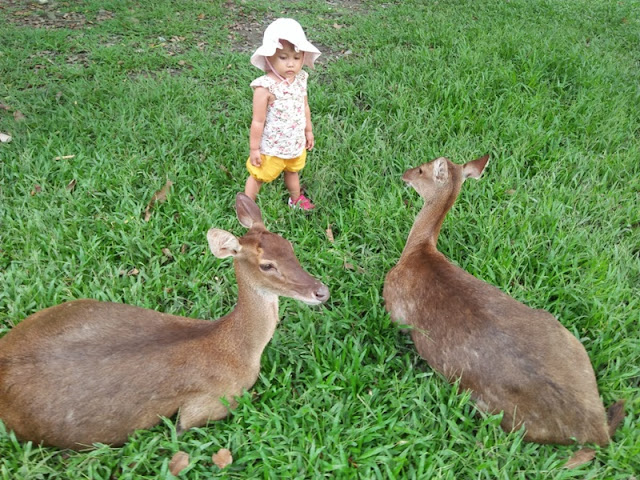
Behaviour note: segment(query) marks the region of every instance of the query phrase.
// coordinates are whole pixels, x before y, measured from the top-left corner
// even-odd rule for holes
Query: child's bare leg
[[[245,186],[245,191],[244,193],[255,201],[258,193],[263,182],[258,181],[254,177],[250,175],[247,179]]]
[[[290,198],[295,202],[299,198],[301,193],[300,190],[299,176],[298,172],[292,172],[284,171],[284,178],[285,184],[290,194]]]

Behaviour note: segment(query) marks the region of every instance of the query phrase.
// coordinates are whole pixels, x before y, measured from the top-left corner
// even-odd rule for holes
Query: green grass
[[[258,75],[234,25],[255,21],[259,31],[270,18],[295,16],[326,54],[310,78],[310,101],[317,144],[301,177],[318,210],[308,217],[288,210],[282,180],[264,187],[258,199],[268,227],[292,241],[302,266],[331,286],[329,304],[315,309],[287,299],[281,303],[282,321],[263,356],[261,377],[228,419],[176,436],[171,421],[133,435],[125,446],[78,453],[22,444],[0,429],[0,479],[168,479],[168,461],[178,449],[190,453],[192,462],[181,478],[368,478],[527,479],[550,478],[629,479],[640,471],[639,395],[640,361],[640,89],[640,1],[595,0],[339,2],[248,0],[228,2],[181,1],[33,2],[17,0],[0,4],[0,104],[0,130],[14,139],[0,147],[0,336],[30,313],[67,300],[86,297],[123,302],[199,318],[216,318],[234,306],[236,288],[230,261],[219,261],[207,252],[205,233],[212,226],[243,234],[233,212],[233,196],[244,187],[251,107],[250,81]],[[626,398],[628,414],[609,447],[598,448],[595,460],[573,471],[561,468],[577,448],[523,443],[521,433],[504,434],[497,416],[476,418],[473,403],[438,376],[417,355],[409,339],[390,322],[380,295],[385,274],[397,261],[421,201],[399,181],[403,170],[441,155],[461,163],[486,153],[493,157],[481,181],[468,181],[443,226],[439,248],[455,263],[533,307],[547,309],[583,342],[594,366],[604,404]],[[168,178],[175,183],[166,203],[156,205],[149,222],[143,221],[144,206]],[[231,449],[235,463],[220,472],[210,456],[222,447]],[[330,225],[336,240],[330,244],[324,232]],[[172,251],[175,261],[168,262],[163,249]]]

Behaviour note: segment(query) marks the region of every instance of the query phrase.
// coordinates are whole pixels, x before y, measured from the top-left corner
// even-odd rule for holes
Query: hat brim
[[[276,52],[277,48],[281,48],[281,45],[279,44],[262,45],[255,51],[251,57],[251,64],[266,72],[269,70],[265,58],[273,56]],[[305,52],[303,64],[313,69],[315,61],[322,54],[314,45],[307,41],[300,41],[299,44],[294,44],[298,51]]]

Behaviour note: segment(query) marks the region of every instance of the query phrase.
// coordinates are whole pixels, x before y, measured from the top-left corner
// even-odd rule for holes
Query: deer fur
[[[543,443],[569,444],[573,442],[607,444],[613,432],[624,416],[623,401],[612,405],[609,422],[598,392],[594,372],[584,346],[548,312],[530,308],[452,264],[436,247],[441,226],[447,213],[454,203],[466,178],[480,178],[488,161],[487,156],[462,165],[455,164],[443,157],[406,171],[402,179],[416,190],[425,202],[414,223],[399,261],[388,273],[385,279],[383,294],[386,308],[395,322],[410,326],[410,333],[419,353],[433,369],[441,373],[450,381],[459,381],[460,389],[469,389],[479,409],[493,413],[504,412],[501,425],[507,432],[525,427],[525,440]]]
[[[63,448],[80,449],[98,442],[116,446],[124,443],[135,430],[149,428],[159,423],[160,417],[170,417],[178,412],[177,432],[225,417],[237,404],[235,398],[254,385],[259,373],[261,353],[273,335],[278,321],[278,296],[287,296],[312,305],[325,302],[329,296],[328,288],[302,269],[289,242],[265,228],[257,205],[241,192],[235,200],[239,222],[250,230],[240,239],[223,230],[211,229],[207,235],[210,251],[219,258],[232,256],[238,285],[238,301],[234,310],[216,321],[192,319],[128,305],[86,299],[67,302],[38,312],[26,318],[0,340],[0,418],[19,439]]]

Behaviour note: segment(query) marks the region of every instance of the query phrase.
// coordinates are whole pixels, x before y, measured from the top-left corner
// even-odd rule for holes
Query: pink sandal
[[[301,209],[307,211],[315,209],[315,205],[310,202],[310,200],[301,194],[295,202],[289,197],[288,204],[290,208],[297,209]]]

